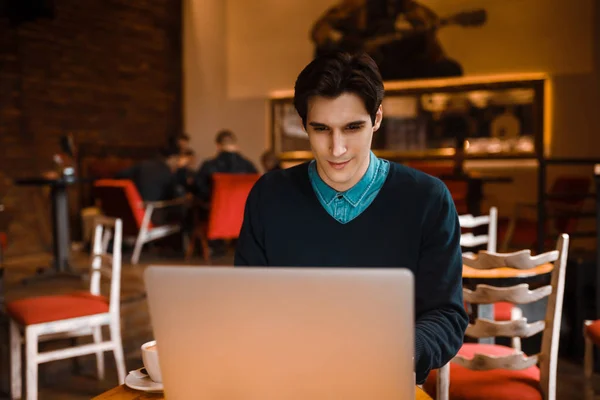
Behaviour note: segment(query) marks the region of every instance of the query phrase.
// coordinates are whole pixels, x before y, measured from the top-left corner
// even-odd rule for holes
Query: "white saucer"
[[[139,370],[130,371],[125,380],[125,385],[132,389],[138,390],[146,392],[160,392],[164,391],[163,384],[152,381],[149,376],[140,371],[145,369],[143,368],[137,369]]]

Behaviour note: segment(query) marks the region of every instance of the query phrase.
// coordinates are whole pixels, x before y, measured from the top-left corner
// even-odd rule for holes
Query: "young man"
[[[462,301],[460,230],[457,214],[450,193],[441,181],[416,170],[378,158],[370,150],[372,138],[382,122],[383,83],[376,65],[368,55],[336,54],[317,58],[301,72],[296,82],[294,103],[308,134],[315,160],[284,170],[267,173],[255,185],[247,200],[244,221],[236,249],[235,266],[386,267],[401,267],[410,269],[415,274],[415,343],[415,366],[417,383],[423,383],[431,369],[442,367],[455,355],[461,346],[468,320]]]

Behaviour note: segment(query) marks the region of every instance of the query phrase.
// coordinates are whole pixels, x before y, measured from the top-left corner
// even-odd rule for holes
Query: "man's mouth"
[[[336,162],[328,161],[329,165],[334,169],[340,170],[344,168],[350,161],[351,160],[347,160],[347,161],[340,162]]]

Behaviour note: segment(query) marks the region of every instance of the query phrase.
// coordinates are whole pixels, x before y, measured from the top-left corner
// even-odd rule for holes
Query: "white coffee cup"
[[[158,351],[156,341],[151,341],[146,343],[141,346],[142,360],[145,368],[149,375],[151,380],[158,383],[162,383],[162,376],[159,363]]]

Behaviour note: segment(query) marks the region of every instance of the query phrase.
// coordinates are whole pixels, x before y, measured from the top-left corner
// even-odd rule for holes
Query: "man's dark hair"
[[[179,148],[176,146],[172,145],[168,145],[159,149],[159,154],[162,158],[167,159],[173,156],[176,156],[180,154]]]
[[[222,145],[227,141],[234,142],[236,142],[236,137],[234,133],[232,131],[228,130],[222,130],[218,132],[216,136],[215,141],[217,144]]]
[[[295,84],[294,105],[303,122],[305,129],[307,116],[309,99],[314,96],[320,96],[334,98],[344,93],[354,93],[362,99],[374,125],[376,114],[384,95],[384,87],[380,72],[374,60],[366,54],[331,53],[316,58],[304,68],[298,77]]]
[[[167,142],[167,146],[170,147],[178,147],[179,145],[178,141],[181,140],[190,141],[190,137],[188,134],[184,133],[180,133],[178,134],[169,136]]]

